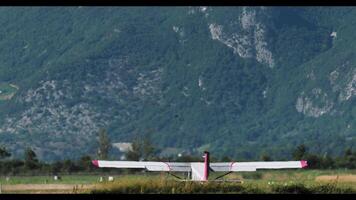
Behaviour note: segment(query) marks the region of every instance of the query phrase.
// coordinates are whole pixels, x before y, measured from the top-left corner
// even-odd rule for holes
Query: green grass
[[[143,180],[153,180],[158,178],[162,178],[170,180],[173,180],[174,178],[166,174],[162,175],[158,175],[154,173],[145,173],[141,174],[119,175],[60,175],[61,180],[54,180],[54,176],[0,176],[0,184],[7,184],[11,185],[16,184],[94,184],[99,183],[100,176],[105,180],[102,182],[107,182],[108,176],[112,176],[118,180],[132,181]],[[6,177],[9,177],[9,180],[7,182]]]
[[[334,184],[336,183],[316,183],[312,184],[298,183],[287,183],[281,184],[281,183],[270,185],[258,183],[258,184],[251,182],[244,183],[228,182],[208,182],[204,183],[198,182],[180,182],[169,180],[158,179],[144,180],[128,180],[122,179],[113,183],[103,183],[100,188],[94,190],[91,192],[95,194],[102,193],[117,193],[124,194],[137,193],[174,194],[187,194],[226,193],[249,194],[279,193],[304,193],[308,194],[313,193],[356,193],[356,190],[349,186]]]
[[[236,193],[240,194],[247,193],[314,193],[356,193],[356,182],[337,182],[333,181],[325,182],[321,182],[315,181],[316,177],[323,175],[356,175],[356,170],[267,170],[264,171],[255,172],[233,173],[223,178],[226,179],[237,179],[242,180],[242,183],[232,182],[208,182],[204,183],[187,181],[188,182],[179,181],[175,178],[164,173],[159,173],[149,172],[145,173],[112,175],[115,179],[112,183],[107,181],[108,175],[62,175],[62,180],[58,181],[53,180],[53,176],[21,176],[10,177],[10,181],[6,181],[5,177],[0,177],[0,183],[4,185],[7,184],[11,185],[16,184],[84,184],[94,184],[97,186],[95,190],[82,192],[89,193],[164,193],[168,194],[179,193]],[[211,180],[218,176],[220,173],[212,173],[210,178]],[[100,177],[104,178],[104,182],[99,182]]]
[[[68,175],[64,176],[61,176],[61,180],[54,180],[53,176],[9,176],[10,179],[7,181],[5,176],[0,177],[0,183],[3,184],[7,184],[11,185],[16,184],[90,184],[97,183],[100,177],[100,175]]]
[[[298,193],[356,193],[356,182],[337,182],[333,181],[327,182],[319,182],[315,181],[315,177],[322,175],[345,175],[349,174],[354,175],[356,174],[356,170],[280,170],[276,171],[267,171],[239,173],[231,174],[224,179],[239,179],[243,181],[242,183],[230,182],[209,182],[205,183],[193,182],[186,182],[174,181],[163,176],[125,176],[119,177],[113,182],[108,182],[100,184],[100,188],[92,191],[92,193],[169,193],[167,194],[176,193]],[[215,173],[212,178],[218,176]]]

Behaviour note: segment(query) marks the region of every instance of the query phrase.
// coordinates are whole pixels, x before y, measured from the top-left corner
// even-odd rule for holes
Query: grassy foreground
[[[240,183],[232,182],[207,182],[203,183],[199,182],[182,182],[170,180],[146,179],[136,180],[125,181],[123,180],[112,183],[105,183],[90,192],[93,194],[107,194],[111,193],[122,194],[210,194],[230,194],[304,194],[352,194],[356,193],[355,189],[347,185],[334,183],[309,183],[293,182],[268,184],[254,181]]]
[[[356,193],[356,186],[355,171],[329,170],[313,170],[295,171],[284,170],[280,171],[251,172],[234,174],[227,177],[227,179],[237,179],[242,180],[242,183],[232,182],[208,182],[204,183],[196,182],[186,182],[174,180],[161,175],[162,176],[121,177],[112,182],[103,183],[98,187],[90,192],[94,194],[107,193],[141,194],[145,193],[166,194],[195,194],[218,193],[254,194],[262,194],[266,193],[273,194],[285,194],[289,193],[296,194],[337,194]],[[338,177],[334,180],[323,180],[319,181],[318,177],[323,177],[323,175],[334,175]],[[338,179],[339,175],[341,177],[353,177],[346,179]]]
[[[53,176],[19,176],[9,177],[7,180],[5,176],[0,177],[0,183],[6,185],[27,184],[90,184],[97,183],[99,179],[100,175],[64,175],[66,176],[61,176],[61,180],[55,180],[54,181]]]
[[[221,193],[226,194],[264,194],[266,193],[271,194],[275,193],[280,194],[343,194],[350,193],[348,194],[356,193],[356,190],[346,186],[339,186],[334,183],[323,184],[305,185],[301,183],[267,185],[263,186],[250,183],[245,184],[226,182],[208,182],[206,183],[190,182],[162,181],[156,180],[144,181],[139,181],[127,183],[119,183],[107,184],[101,189],[95,189],[90,193],[97,194],[107,193],[126,194],[191,194],[217,194]]]
[[[225,179],[237,179],[242,180],[242,183],[232,182],[209,182],[203,183],[178,181],[175,178],[164,173],[152,173],[146,172],[135,174],[128,174],[110,175],[114,177],[114,182],[107,182],[108,175],[63,175],[61,180],[54,181],[52,176],[10,177],[7,181],[5,177],[0,177],[0,187],[2,184],[2,193],[80,193],[103,194],[110,193],[141,194],[145,193],[166,194],[187,194],[218,193],[255,194],[263,194],[265,193],[274,194],[278,193],[311,194],[315,193],[320,194],[338,194],[349,193],[356,194],[356,170],[278,170],[274,171],[266,170],[266,171],[235,173],[226,176]],[[217,173],[212,173],[210,177],[211,180],[220,175]],[[101,176],[104,182],[99,182]],[[177,175],[183,176],[182,173]]]

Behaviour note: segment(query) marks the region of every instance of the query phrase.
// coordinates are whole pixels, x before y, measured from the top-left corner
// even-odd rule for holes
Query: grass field
[[[53,180],[53,177],[47,176],[15,177],[11,177],[7,181],[5,177],[0,177],[1,193],[169,193],[266,193],[356,193],[356,170],[280,170],[272,171],[268,171],[234,173],[224,177],[225,180],[230,179],[239,179],[243,183],[231,182],[211,182],[205,183],[187,182],[179,181],[175,178],[164,173],[141,173],[133,175],[112,175],[115,179],[111,182],[107,181],[108,176],[94,175],[69,175],[61,176],[61,180]],[[212,173],[209,179],[213,179],[221,174]],[[103,177],[104,181],[99,183],[100,177]]]

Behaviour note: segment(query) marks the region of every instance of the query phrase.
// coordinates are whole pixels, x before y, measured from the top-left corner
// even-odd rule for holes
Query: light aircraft
[[[222,177],[233,172],[248,172],[255,171],[258,169],[274,169],[297,168],[307,168],[307,161],[303,160],[299,161],[270,161],[248,162],[222,162],[210,163],[209,156],[209,152],[205,151],[203,157],[205,162],[173,162],[131,161],[116,161],[94,160],[92,162],[93,165],[100,168],[128,168],[145,169],[149,171],[162,171],[167,172],[177,178],[182,179],[170,172],[188,172],[188,179],[191,172],[191,181],[208,181],[209,175],[209,171],[218,172],[227,172],[227,173],[214,179],[217,179]]]

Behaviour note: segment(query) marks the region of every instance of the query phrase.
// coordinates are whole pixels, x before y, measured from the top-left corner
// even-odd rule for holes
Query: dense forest
[[[22,159],[11,159],[11,153],[4,147],[0,147],[0,175],[45,175],[74,174],[121,173],[125,174],[138,172],[143,170],[133,169],[97,168],[92,164],[92,160],[96,159],[105,160],[117,160],[117,158],[109,156],[111,151],[110,140],[105,129],[101,129],[97,143],[96,154],[93,158],[87,155],[82,156],[77,160],[72,160],[68,159],[55,161],[50,163],[39,160],[35,152],[29,147],[25,150]],[[347,148],[342,156],[337,157],[333,157],[326,155],[321,155],[310,153],[308,147],[302,144],[291,152],[291,155],[294,160],[305,160],[309,163],[307,169],[356,169],[356,152],[353,152],[351,148]],[[133,142],[131,148],[125,152],[125,156],[124,160],[137,161],[153,161],[176,162],[202,162],[201,156],[191,155],[186,154],[166,157],[159,156],[160,149],[154,145],[149,137],[141,138],[136,137]],[[226,156],[220,157],[214,156],[209,160],[212,162],[230,162],[237,161],[236,159]],[[264,161],[269,161],[284,160],[282,159],[274,158],[267,154],[261,154],[259,160]]]
[[[86,155],[77,160],[72,160],[68,159],[55,161],[50,163],[39,160],[34,152],[31,148],[27,148],[24,153],[23,159],[7,159],[12,155],[4,147],[0,147],[0,175],[4,176],[25,175],[54,175],[85,174],[123,174],[136,173],[143,170],[131,169],[99,168],[96,168],[92,163],[92,158]],[[308,148],[304,145],[299,145],[291,154],[294,160],[308,160],[308,169],[356,169],[356,152],[354,152],[350,149],[347,149],[342,156],[337,157],[333,157],[314,154],[308,152]],[[154,152],[157,152],[154,146],[150,143],[146,143],[142,148],[134,148],[130,151],[126,153],[127,160],[140,160],[180,162],[202,162],[201,156],[197,156],[183,155],[179,157],[160,157]],[[211,162],[224,162],[237,161],[227,156],[222,157],[212,157]],[[273,161],[274,159],[266,154],[261,155],[259,160],[264,161]],[[103,158],[99,152],[94,158]],[[112,160],[112,158],[107,157],[106,160]],[[135,141],[138,145],[141,141]]]

